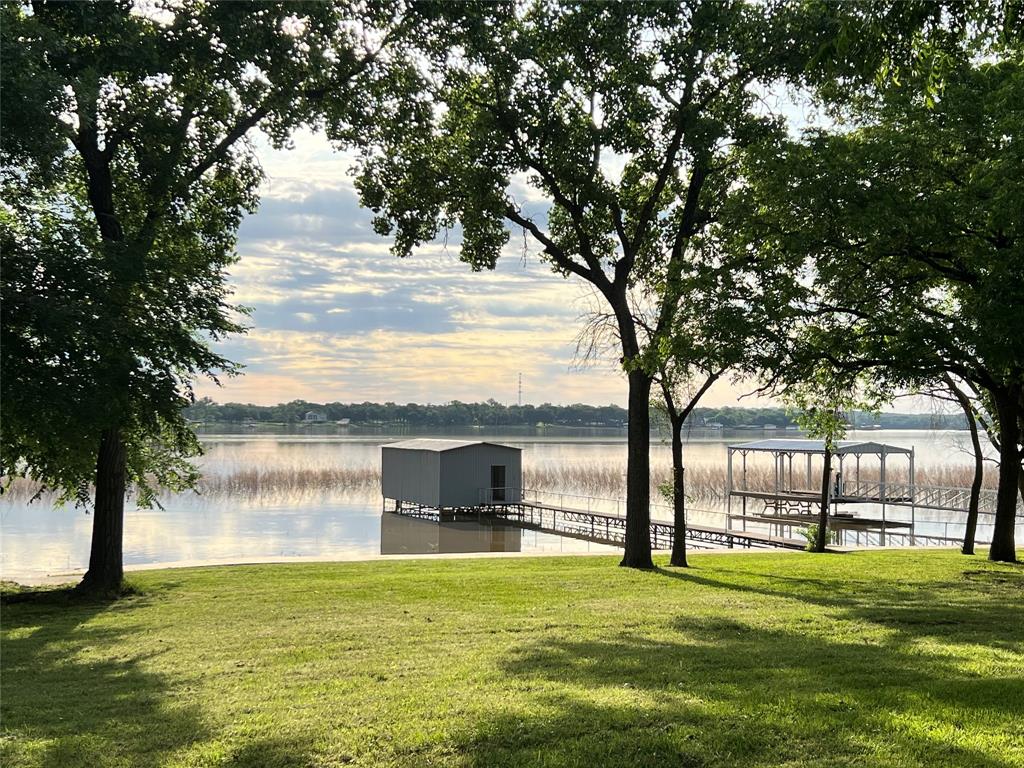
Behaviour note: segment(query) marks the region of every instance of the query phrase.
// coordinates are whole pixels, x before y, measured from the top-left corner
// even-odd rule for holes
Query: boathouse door
[[[491,483],[491,500],[495,502],[499,501],[504,502],[506,499],[506,465],[491,465],[490,469]]]

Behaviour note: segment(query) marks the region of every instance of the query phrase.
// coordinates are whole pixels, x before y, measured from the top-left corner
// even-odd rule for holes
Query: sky
[[[315,402],[393,402],[444,403],[452,400],[518,402],[518,375],[522,374],[522,402],[626,404],[626,381],[612,360],[586,363],[576,352],[583,316],[597,299],[583,280],[555,275],[515,231],[495,271],[475,273],[458,259],[458,245],[437,241],[404,260],[389,253],[390,240],[373,232],[370,213],[359,206],[350,171],[351,157],[335,152],[322,134],[298,133],[291,149],[275,150],[262,140],[256,142],[265,177],[259,210],[242,222],[237,248],[240,260],[229,272],[235,302],[252,308],[248,333],[217,345],[217,350],[245,366],[243,375],[216,384],[200,381],[196,394],[222,402],[276,403],[299,399]],[[706,395],[702,405],[763,405],[765,400],[736,398],[751,387],[724,382]]]

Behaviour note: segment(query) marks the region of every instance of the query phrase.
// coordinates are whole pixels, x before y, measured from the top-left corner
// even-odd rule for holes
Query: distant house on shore
[[[303,419],[304,423],[323,423],[327,421],[327,417],[324,413],[316,411],[310,411],[305,413]]]

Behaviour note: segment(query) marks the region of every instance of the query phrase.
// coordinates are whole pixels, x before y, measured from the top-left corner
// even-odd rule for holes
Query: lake
[[[207,428],[200,433],[206,453],[199,461],[205,475],[203,492],[164,496],[161,509],[140,509],[129,503],[126,511],[124,553],[126,564],[252,560],[298,557],[349,558],[384,554],[477,551],[561,552],[614,551],[610,547],[535,532],[461,524],[446,526],[382,514],[378,476],[380,445],[415,434],[407,430],[364,430],[329,426],[283,428],[267,434],[241,428]],[[623,430],[525,429],[430,430],[417,434],[494,440],[522,447],[525,480],[543,481],[546,492],[614,496],[624,484],[626,445]],[[15,498],[0,499],[2,538],[0,569],[5,580],[75,571],[87,565],[92,517],[84,510]],[[850,439],[870,439],[916,449],[919,470],[965,472],[970,462],[967,432],[886,430],[850,434]],[[723,477],[727,444],[765,437],[761,431],[723,433],[696,429],[687,435],[686,456],[688,476]],[[670,454],[667,442],[659,438],[652,447],[652,469],[662,479],[669,478]],[[721,504],[710,496],[692,501],[693,518],[720,513]],[[935,520],[957,526],[959,515],[946,512]]]

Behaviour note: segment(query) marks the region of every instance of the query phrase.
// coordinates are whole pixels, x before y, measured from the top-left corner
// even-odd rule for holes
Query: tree
[[[655,372],[649,350],[672,325],[672,302],[657,304],[651,331],[641,334],[631,307],[640,283],[674,282],[694,239],[711,223],[719,196],[727,194],[732,149],[764,141],[782,126],[763,110],[762,90],[781,83],[811,84],[844,94],[883,74],[910,70],[941,78],[944,42],[952,29],[986,25],[995,12],[987,2],[970,2],[951,10],[927,3],[885,4],[752,3],[739,0],[688,3],[562,4],[533,0],[527,3],[424,4],[447,24],[443,41],[422,51],[427,86],[418,109],[408,108],[403,122],[382,121],[373,151],[363,156],[358,186],[381,234],[394,236],[393,252],[405,257],[444,228],[461,226],[461,258],[475,269],[492,268],[509,238],[508,226],[519,228],[557,272],[590,283],[614,317],[622,367],[628,382],[627,526],[623,566],[651,567],[649,536],[649,396]],[[524,186],[541,200],[523,200]]]
[[[727,244],[728,232],[747,215],[745,194],[720,194],[721,206],[714,211],[714,223],[695,239],[688,257],[673,280],[654,284],[660,305],[673,304],[671,319],[658,344],[647,344],[662,397],[655,407],[665,413],[670,426],[673,467],[672,499],[675,533],[670,563],[675,566],[686,566],[685,477],[682,430],[702,397],[718,381],[728,374],[735,382],[754,379],[778,356],[777,348],[788,345],[796,301],[804,292],[785,262],[729,254]],[[652,326],[646,318],[640,316],[637,323],[646,330]],[[727,186],[735,189],[738,179]]]
[[[682,4],[651,3],[570,5],[549,3],[461,5],[452,9],[449,33],[456,53],[429,51],[424,55],[429,85],[423,107],[403,125],[383,124],[374,150],[362,158],[359,186],[365,204],[374,210],[376,231],[394,237],[394,253],[405,257],[444,228],[461,225],[461,258],[475,269],[492,268],[509,239],[508,227],[520,228],[557,273],[578,278],[595,288],[614,320],[622,367],[628,381],[627,526],[623,566],[651,567],[649,532],[649,397],[655,371],[646,352],[672,326],[673,303],[655,303],[651,331],[642,333],[632,310],[633,293],[642,282],[674,282],[693,240],[708,226],[718,196],[726,193],[732,147],[761,141],[779,130],[780,122],[759,110],[759,88],[780,80],[801,80],[809,63],[833,56],[836,30],[862,29],[863,12],[777,3],[715,2]],[[914,6],[914,13],[897,19],[902,31],[934,13]],[[542,202],[526,203],[521,192],[524,182]],[[876,62],[883,46],[875,46],[866,57]],[[848,79],[861,70],[849,66],[842,71]]]
[[[816,297],[807,311],[818,328],[816,353],[842,369],[874,371],[874,376],[912,388],[950,375],[970,388],[983,403],[999,446],[1000,461],[995,530],[989,555],[992,560],[1015,561],[1014,530],[1024,444],[1024,337],[1020,332],[1020,307],[1024,305],[1024,252],[1022,248],[1024,137],[1024,117],[1016,105],[1024,101],[1024,60],[1017,48],[994,53],[984,62],[966,57],[948,68],[939,99],[929,99],[924,83],[887,84],[872,99],[856,100],[847,111],[847,129],[813,132],[783,155],[767,159],[755,172],[762,226],[754,236],[760,248],[812,254]]]
[[[311,118],[324,94],[331,92],[333,124],[358,123],[371,111],[369,94],[379,87],[374,70],[402,7],[390,4],[333,4],[160,2],[141,7],[125,2],[34,3],[30,9],[10,4],[2,8],[4,160],[6,189],[39,203],[37,210],[7,206],[5,239],[14,245],[19,267],[4,283],[5,297],[21,318],[5,329],[4,472],[24,474],[82,498],[91,480],[95,488],[92,550],[82,589],[116,592],[122,581],[121,545],[125,491],[135,487],[143,504],[153,501],[152,479],[187,486],[195,477],[186,460],[199,449],[181,414],[195,376],[234,372],[235,366],[210,350],[209,342],[240,329],[224,283],[224,271],[234,258],[234,235],[243,213],[254,210],[260,173],[248,135],[257,127],[280,147],[293,127]],[[61,361],[71,361],[75,376],[57,391],[46,389]],[[60,307],[66,290],[76,303]],[[39,417],[58,413],[51,423]]]
[[[966,417],[971,438],[974,463],[974,473],[971,486],[964,538],[961,551],[966,555],[974,555],[975,541],[981,490],[984,477],[984,457],[980,442],[976,414],[969,396],[950,374],[946,373],[943,377],[943,382],[946,386],[948,392],[961,408]]]
[[[2,184],[4,205],[0,210],[0,246],[4,254],[4,270],[0,288],[2,307],[0,366],[3,376],[3,396],[0,403],[4,426],[2,439],[3,473],[9,479],[22,472],[61,492],[61,501],[89,502],[90,481],[96,465],[96,435],[101,431],[107,393],[94,368],[96,359],[107,351],[110,337],[118,333],[118,316],[105,310],[117,300],[103,262],[89,239],[92,233],[79,217],[66,216],[56,208],[51,190],[26,189],[20,177],[4,174]],[[183,459],[199,450],[192,433],[175,420],[162,399],[161,382],[155,378],[136,382],[134,394],[139,410],[124,414],[128,432],[135,435],[148,431],[160,435],[160,443],[138,438],[138,452],[129,457],[131,469],[138,476],[140,503],[152,503],[154,484],[180,489],[192,481],[192,470]],[[177,295],[160,305],[152,304],[153,322],[166,323],[171,312],[177,324],[200,321],[202,315],[188,307],[189,296]],[[226,319],[215,301],[207,325]],[[161,256],[168,268],[177,270],[188,267]]]
[[[674,531],[672,551],[670,557],[670,565],[678,567],[688,567],[686,537],[687,527],[685,501],[685,471],[682,434],[683,427],[699,400],[724,373],[724,369],[707,372],[706,369],[696,376],[688,373],[686,364],[670,360],[663,365],[656,377],[663,397],[655,402],[655,407],[663,410],[669,421],[673,472],[670,497],[672,502]]]
[[[984,457],[981,449],[978,426],[983,429],[987,438],[997,455],[1003,455],[998,417],[994,412],[994,406],[991,399],[984,391],[980,392],[968,382],[949,377],[957,391],[951,393],[962,409],[969,409],[968,417],[975,457],[976,468],[975,479],[972,485],[972,498],[974,485],[978,488],[979,497],[983,472],[982,465]],[[1018,475],[1017,484],[1021,503],[1024,504],[1024,451],[1021,451],[1021,469]],[[969,520],[969,535],[973,536],[973,531]],[[1024,423],[1020,430],[1024,434]]]
[[[976,532],[979,513],[980,498],[984,476],[984,465],[985,457],[981,446],[978,423],[979,416],[974,399],[969,388],[946,373],[933,386],[921,388],[919,392],[938,402],[951,402],[961,409],[965,417],[971,440],[974,465],[974,472],[971,484],[965,527],[965,532],[961,550],[964,555],[974,555]]]

